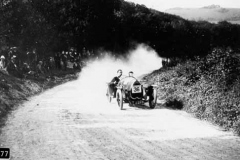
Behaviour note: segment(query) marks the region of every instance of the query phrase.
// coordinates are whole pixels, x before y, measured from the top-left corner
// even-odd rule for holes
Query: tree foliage
[[[164,57],[193,57],[197,55],[202,56],[206,55],[215,47],[230,47],[237,50],[240,46],[240,26],[224,22],[214,24],[203,21],[202,22],[188,21],[180,17],[161,12],[148,8],[143,5],[139,5],[121,0],[36,0],[1,0],[0,17],[0,43],[2,52],[6,48],[13,46],[17,46],[23,51],[29,50],[36,48],[40,53],[44,55],[48,53],[67,49],[73,47],[80,51],[84,48],[88,50],[96,50],[100,48],[120,54],[132,47],[132,44],[144,43],[150,46],[158,52],[158,54]]]

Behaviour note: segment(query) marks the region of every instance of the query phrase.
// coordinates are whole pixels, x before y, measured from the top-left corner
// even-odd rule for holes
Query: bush
[[[240,68],[240,62],[239,58],[236,57],[236,54],[232,53],[230,50],[221,48],[217,48],[213,50],[211,54],[207,55],[206,58],[201,59],[197,64],[198,68],[199,74],[202,74],[204,77],[210,81],[214,80],[219,86],[220,88],[224,90],[231,87],[234,82],[239,78],[240,78],[239,74]]]

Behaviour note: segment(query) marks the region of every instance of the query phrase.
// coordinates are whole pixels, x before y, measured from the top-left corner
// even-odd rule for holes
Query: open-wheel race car
[[[126,77],[121,79],[116,87],[115,92],[117,93],[110,93],[115,91],[111,91],[111,87],[108,87],[112,84],[108,84],[107,96],[110,103],[113,97],[116,97],[117,103],[121,110],[123,109],[123,104],[125,103],[129,103],[130,107],[131,106],[135,104],[144,104],[145,102],[149,102],[149,106],[151,109],[155,108],[157,100],[157,86],[155,85],[148,85],[140,81],[133,77]]]

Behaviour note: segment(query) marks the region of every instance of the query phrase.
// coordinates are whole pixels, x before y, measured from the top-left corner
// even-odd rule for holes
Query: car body
[[[144,104],[145,102],[149,102],[149,107],[151,108],[155,108],[156,103],[157,99],[157,86],[155,85],[149,85],[142,81],[137,80],[136,78],[127,76],[121,79],[117,86],[116,95],[116,97],[117,103],[121,110],[122,108],[123,110],[123,103],[129,103],[130,107],[131,106],[135,104]]]

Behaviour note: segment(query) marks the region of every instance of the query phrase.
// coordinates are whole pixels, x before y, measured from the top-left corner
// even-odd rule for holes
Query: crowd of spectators
[[[83,63],[82,59],[83,59],[82,55],[78,52],[74,51],[67,51],[57,52],[52,56],[39,58],[39,55],[37,55],[35,50],[32,52],[27,52],[25,57],[23,58],[18,56],[17,52],[11,49],[8,53],[0,55],[0,72],[4,74],[9,74],[17,77],[22,78],[29,76],[37,77],[42,76],[44,76],[48,74],[58,70],[62,70],[65,71],[70,69],[75,70],[81,70]]]

